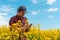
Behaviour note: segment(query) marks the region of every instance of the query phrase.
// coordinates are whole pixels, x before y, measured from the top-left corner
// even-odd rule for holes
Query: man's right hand
[[[26,25],[26,26],[20,28],[24,31],[26,31],[30,30],[30,29],[32,25],[31,23],[30,25]]]

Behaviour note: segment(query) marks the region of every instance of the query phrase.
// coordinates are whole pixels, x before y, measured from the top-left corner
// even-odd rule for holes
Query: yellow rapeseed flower
[[[21,23],[21,20],[18,20],[18,23]]]
[[[35,38],[31,39],[34,40],[38,40]]]

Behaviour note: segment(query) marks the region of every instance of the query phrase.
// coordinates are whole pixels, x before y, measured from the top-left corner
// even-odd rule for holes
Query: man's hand
[[[24,27],[21,27],[22,30],[26,32],[30,30],[32,24],[28,25],[29,24],[25,24]]]
[[[32,24],[28,25],[29,24],[25,24],[23,28],[22,26],[21,29],[23,32],[26,32],[30,30]]]

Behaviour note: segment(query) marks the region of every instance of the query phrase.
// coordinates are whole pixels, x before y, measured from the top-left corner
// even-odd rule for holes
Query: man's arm
[[[12,24],[14,23],[14,19],[12,17],[9,22],[9,27],[11,32],[12,30]]]
[[[28,25],[25,25],[27,26],[21,27],[21,28],[23,32],[28,32],[30,29],[32,24]]]
[[[27,19],[26,19],[24,27],[26,28],[26,32],[28,32],[30,29],[32,24],[29,24]]]

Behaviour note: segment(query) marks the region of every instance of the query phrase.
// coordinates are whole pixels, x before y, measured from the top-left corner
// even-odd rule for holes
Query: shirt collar
[[[15,16],[19,19],[23,19],[24,18],[17,15]]]

